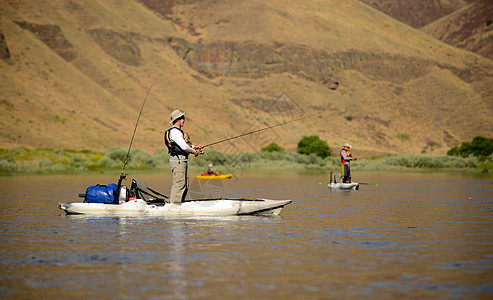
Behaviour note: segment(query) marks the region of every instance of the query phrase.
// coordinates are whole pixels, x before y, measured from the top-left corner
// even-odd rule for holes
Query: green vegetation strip
[[[21,147],[10,149],[0,149],[0,176],[35,174],[70,174],[116,172],[120,172],[128,149],[122,148],[112,148],[102,152],[95,152],[87,150],[49,149],[50,148],[34,149]],[[190,167],[193,172],[207,170],[208,164],[212,163],[219,171],[236,173],[245,172],[271,172],[275,173],[290,172],[324,173],[330,171],[339,172],[340,159],[336,156],[330,162],[330,157],[323,158],[316,154],[304,154],[284,151],[281,147],[272,146],[255,153],[249,153],[245,152],[229,154],[225,154],[215,150],[209,150],[202,156],[190,159]],[[433,157],[421,156],[388,156],[355,161],[351,165],[353,171],[439,171],[464,170],[476,173],[485,173],[492,174],[493,170],[492,156],[478,158],[472,155],[466,157],[460,156],[447,156]],[[130,152],[130,156],[126,171],[154,171],[168,169],[169,156],[166,150],[162,149],[151,154],[141,149],[134,149]]]

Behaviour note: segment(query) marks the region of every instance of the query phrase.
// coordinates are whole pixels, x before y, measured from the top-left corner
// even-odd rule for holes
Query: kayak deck
[[[205,215],[218,216],[241,215],[279,215],[285,205],[291,204],[292,200],[249,199],[245,199],[225,198],[226,199],[216,199],[194,200],[177,203],[171,203],[149,204],[141,199],[133,200],[120,204],[82,203],[59,203],[59,208],[63,210],[68,214],[107,215],[118,215],[122,216],[129,215],[177,216],[190,215]]]

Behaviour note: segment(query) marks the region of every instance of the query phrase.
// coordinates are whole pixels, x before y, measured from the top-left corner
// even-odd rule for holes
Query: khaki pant
[[[170,203],[182,202],[184,201],[188,191],[188,186],[187,161],[170,161],[169,164],[171,168],[172,172],[172,185],[170,195]]]

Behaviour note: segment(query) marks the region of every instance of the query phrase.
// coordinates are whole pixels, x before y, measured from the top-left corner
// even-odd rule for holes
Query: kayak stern
[[[359,183],[352,182],[354,183],[329,183],[328,186],[331,190],[359,190]]]

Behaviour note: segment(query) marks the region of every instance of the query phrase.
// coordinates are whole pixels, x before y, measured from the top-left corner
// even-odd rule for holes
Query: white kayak
[[[177,203],[171,203],[149,204],[145,201],[141,199],[132,200],[118,204],[84,203],[59,203],[59,208],[63,210],[68,214],[107,215],[116,215],[120,216],[135,215],[168,216],[202,215],[219,216],[242,215],[279,215],[284,206],[290,204],[292,200],[249,199],[248,199],[225,198],[221,199],[215,199],[193,200]]]
[[[351,182],[353,183],[337,183],[331,182],[333,183],[329,183],[328,186],[330,189],[334,189],[349,190],[358,190],[359,188],[359,183]]]

